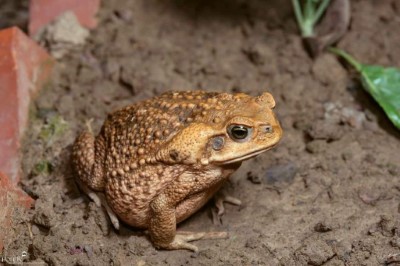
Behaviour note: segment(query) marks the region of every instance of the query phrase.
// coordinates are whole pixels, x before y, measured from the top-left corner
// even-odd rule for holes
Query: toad
[[[85,193],[99,205],[103,205],[108,213],[114,226],[118,229],[120,220],[133,227],[147,229],[155,247],[165,249],[186,249],[197,251],[197,247],[189,242],[200,239],[226,237],[226,233],[222,232],[200,233],[176,232],[176,225],[196,212],[217,192],[232,173],[239,168],[242,162],[274,147],[281,140],[282,130],[272,110],[276,104],[272,95],[266,92],[254,98],[241,92],[234,94],[200,91],[167,92],[159,96],[131,105],[112,113],[108,116],[96,138],[89,132],[80,133],[73,146],[72,162],[78,177],[78,182]],[[240,204],[238,200],[228,196],[226,200]]]

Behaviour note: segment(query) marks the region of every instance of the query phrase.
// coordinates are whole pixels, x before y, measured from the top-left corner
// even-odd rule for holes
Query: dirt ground
[[[52,265],[372,265],[400,265],[400,184],[400,135],[374,101],[362,89],[354,73],[331,54],[324,54],[314,60],[309,57],[302,45],[289,1],[275,0],[197,0],[191,1],[116,0],[103,2],[99,17],[100,23],[85,47],[59,62],[51,85],[45,88],[32,107],[30,124],[23,146],[23,188],[37,199],[35,208],[25,215],[15,229],[16,237],[10,241],[7,252],[14,255],[27,250],[30,261]],[[221,225],[214,225],[211,218],[212,203],[178,226],[180,230],[203,231],[228,231],[231,237],[226,240],[205,240],[195,242],[201,252],[156,250],[143,232],[125,226],[118,232],[113,230],[106,216],[77,189],[69,160],[72,142],[88,120],[93,119],[92,126],[97,133],[107,113],[113,110],[172,89],[202,89],[211,91],[244,92],[255,95],[267,90],[273,94],[277,102],[276,111],[284,129],[284,137],[278,147],[243,164],[226,187],[230,194],[243,200],[242,207],[228,205]],[[400,66],[400,2],[395,0],[353,0],[352,5],[352,21],[350,30],[338,45],[363,63]]]

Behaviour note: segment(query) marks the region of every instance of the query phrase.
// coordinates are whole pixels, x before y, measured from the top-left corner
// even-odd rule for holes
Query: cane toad
[[[197,247],[187,242],[203,238],[215,238],[219,236],[211,233],[176,233],[176,224],[186,219],[200,208],[218,191],[229,176],[240,166],[242,161],[253,157],[275,146],[282,136],[282,130],[272,110],[276,104],[271,94],[267,93],[254,97],[241,93],[234,94],[199,91],[166,92],[160,96],[128,106],[109,115],[97,137],[88,132],[80,133],[73,146],[72,162],[78,176],[78,180],[86,193],[99,204],[100,200],[98,194],[106,195],[102,202],[110,214],[114,225],[118,227],[118,218],[129,225],[139,228],[148,229],[151,240],[157,248],[170,249],[188,249],[196,251]]]

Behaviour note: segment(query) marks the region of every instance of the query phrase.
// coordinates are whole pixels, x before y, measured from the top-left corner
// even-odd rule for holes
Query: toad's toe
[[[189,242],[194,241],[202,239],[224,239],[228,238],[228,233],[226,232],[196,232],[198,233],[181,231],[176,234],[174,239],[171,243],[164,247],[163,248],[171,250],[185,249],[190,250],[194,252],[198,252],[198,248],[194,245],[187,242]]]
[[[224,204],[225,202],[228,203],[239,206],[242,204],[241,200],[238,199],[234,197],[230,196],[223,192],[219,192],[214,198],[215,205],[218,210],[217,216],[221,216],[223,215],[225,211]]]

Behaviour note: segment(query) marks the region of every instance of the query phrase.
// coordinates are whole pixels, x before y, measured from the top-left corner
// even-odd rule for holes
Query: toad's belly
[[[196,212],[208,202],[211,198],[222,186],[225,180],[222,180],[222,181],[205,191],[197,193],[193,195],[192,195],[180,203],[176,208],[176,215],[177,223],[184,221],[186,219]]]
[[[106,195],[108,204],[117,216],[125,223],[134,227],[147,229],[152,215],[150,205],[154,198],[161,193],[170,182],[174,182],[174,178],[154,179],[138,179],[131,178],[127,179],[116,179],[112,180],[106,184]],[[219,190],[228,176],[232,173],[234,169],[226,169],[228,170],[216,171],[214,178],[218,180],[210,186],[200,187],[200,190],[195,191],[176,205],[176,219],[177,223],[181,222],[198,210]],[[205,178],[211,179],[209,174],[202,176]]]
[[[134,227],[141,228],[147,228],[149,224],[149,218],[151,214],[150,205],[154,198],[161,193],[164,188],[186,169],[182,167],[177,166],[171,167],[160,165],[151,165],[140,168],[136,171],[123,176],[108,177],[105,191],[108,204],[117,216],[125,223]]]
[[[156,189],[147,189],[147,186],[136,186],[131,188],[129,187],[127,188],[124,183],[115,185],[116,184],[109,183],[106,187],[106,193],[107,203],[118,217],[120,219],[127,224],[134,227],[141,228],[147,228],[150,215],[150,204],[153,199],[160,191]]]
[[[115,213],[122,221],[131,226],[144,229],[148,228],[149,220],[151,216],[150,205],[150,201],[138,198],[123,197],[118,200],[112,200],[113,194],[110,198],[110,193],[107,193],[107,199],[108,203]],[[220,189],[224,182],[222,181],[207,190],[191,195],[176,206],[176,219],[177,223],[182,222],[196,212],[207,203],[216,192]]]

